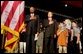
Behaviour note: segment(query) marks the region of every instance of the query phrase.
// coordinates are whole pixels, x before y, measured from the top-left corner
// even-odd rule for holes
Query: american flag
[[[13,51],[17,43],[17,41],[19,38],[19,33],[21,30],[24,24],[24,3],[26,2],[22,1],[1,1],[1,29],[3,29],[7,31],[6,39],[5,42],[5,46],[4,46],[6,50],[10,51],[9,52]]]

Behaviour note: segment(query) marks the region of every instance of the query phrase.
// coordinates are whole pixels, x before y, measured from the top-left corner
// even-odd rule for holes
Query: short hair
[[[34,8],[35,11],[35,7],[31,6],[30,7],[30,8]]]

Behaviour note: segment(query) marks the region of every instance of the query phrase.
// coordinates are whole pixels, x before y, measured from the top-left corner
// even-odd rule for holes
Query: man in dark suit
[[[27,51],[26,49],[27,53],[35,53],[35,48],[36,50],[35,45],[35,41],[34,40],[36,32],[37,34],[39,23],[39,16],[34,13],[35,10],[34,7],[30,7],[30,15],[28,15],[26,16],[26,20],[25,20],[27,24],[27,31],[26,29],[27,33],[27,37],[26,42]]]

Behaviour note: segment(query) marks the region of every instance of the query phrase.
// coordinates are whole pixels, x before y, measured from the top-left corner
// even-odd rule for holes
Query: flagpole
[[[5,40],[6,36],[5,38],[6,34],[6,32],[7,31],[3,30],[2,42],[2,49],[4,49],[5,44]]]

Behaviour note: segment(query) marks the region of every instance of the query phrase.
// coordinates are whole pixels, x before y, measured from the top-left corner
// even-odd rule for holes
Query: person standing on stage
[[[72,52],[72,48],[71,35],[71,20],[69,19],[65,19],[63,22],[68,31],[68,41],[67,50],[68,48],[67,53],[72,53],[71,50]]]
[[[27,37],[26,41],[27,53],[35,53],[36,50],[34,38],[35,38],[35,35],[37,32],[39,24],[39,16],[35,14],[35,8],[34,7],[30,7],[30,14],[26,16],[27,28]]]
[[[61,53],[67,53],[67,49],[68,37],[68,31],[65,27],[63,23],[61,23],[60,22],[59,27],[57,31],[58,40],[57,43],[59,48],[58,52]],[[63,49],[63,50],[62,51],[62,49]]]
[[[22,31],[20,32],[20,36],[19,49],[20,51],[18,52],[22,53],[26,53],[26,24],[24,24]]]
[[[49,11],[48,14],[48,19],[44,21],[44,29],[45,27],[44,39],[45,43],[44,41],[44,53],[53,53],[54,51],[54,36],[56,32],[56,29],[57,25],[55,21],[52,17],[53,17],[53,13]]]
[[[71,37],[71,41],[73,42],[72,46],[73,45],[72,51],[74,52],[71,53],[79,53],[79,48],[80,36],[80,30],[77,25],[77,23],[73,21],[72,24]]]
[[[44,30],[43,25],[44,24],[40,23],[39,30],[37,36],[38,38],[36,42],[36,53],[43,53],[43,44],[44,34]]]

